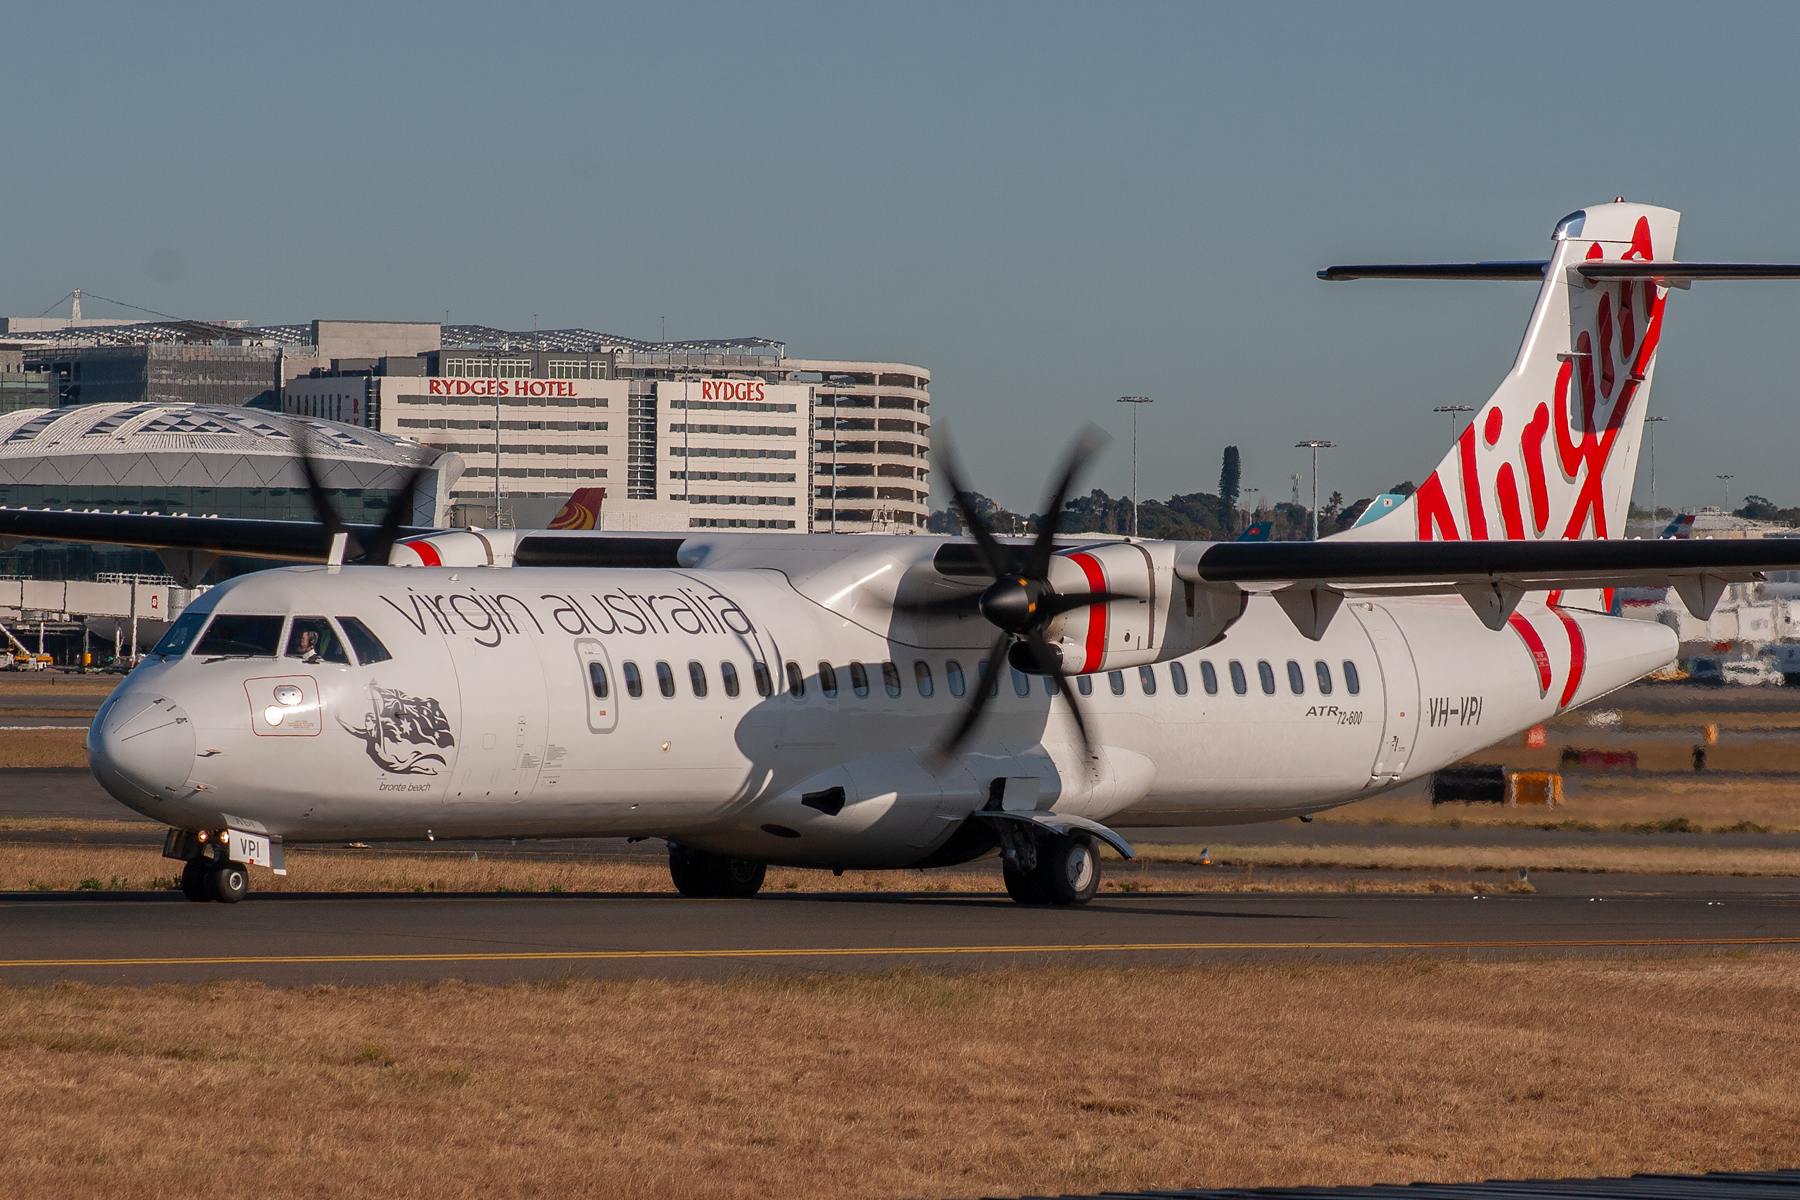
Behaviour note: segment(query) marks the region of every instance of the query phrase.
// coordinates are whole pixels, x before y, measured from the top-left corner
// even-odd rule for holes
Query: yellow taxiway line
[[[1760,937],[1311,942],[1203,942],[884,947],[821,947],[803,948],[468,952],[384,954],[74,958],[0,960],[0,968],[85,967],[160,965],[270,965],[538,961],[587,961],[976,955],[1253,950],[1316,951],[1479,949],[1655,948],[1798,945],[1800,937]]]

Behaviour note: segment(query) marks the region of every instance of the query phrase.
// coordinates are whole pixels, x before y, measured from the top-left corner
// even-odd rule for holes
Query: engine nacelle
[[[1098,543],[1090,548],[1062,551],[1052,558],[1048,579],[1060,596],[1113,592],[1133,597],[1068,612],[1051,621],[1045,631],[1048,642],[1061,654],[1061,667],[1066,674],[1081,675],[1144,666],[1196,650],[1216,640],[1242,614],[1247,596],[1234,588],[1213,588],[1184,581],[1174,574],[1175,557],[1184,543],[1156,541]]]
[[[512,566],[515,530],[454,530],[394,543],[389,555],[388,565],[399,567],[439,566],[458,567]]]

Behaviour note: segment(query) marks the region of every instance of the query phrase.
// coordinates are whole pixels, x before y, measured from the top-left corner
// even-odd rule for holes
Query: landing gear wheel
[[[733,898],[751,898],[760,890],[766,876],[766,865],[760,862],[738,858],[722,858],[719,863],[717,895]]]
[[[206,889],[213,899],[225,903],[236,903],[248,895],[248,876],[246,867],[234,862],[226,862],[212,869],[206,876]]]
[[[1088,903],[1097,892],[1100,880],[1099,858],[1094,843],[1086,837],[1064,835],[1048,839],[1039,847],[1039,866],[1035,876],[1035,881],[1049,902],[1056,905],[1075,905]]]
[[[749,898],[758,893],[764,881],[767,867],[761,862],[715,854],[671,843],[669,847],[669,861],[671,877],[678,891],[687,896],[699,898]]]
[[[707,898],[716,895],[714,872],[710,871],[708,861],[712,856],[672,842],[668,845],[670,874],[676,889],[683,895],[694,898]]]
[[[180,882],[181,891],[188,900],[196,902],[206,902],[212,899],[207,889],[207,877],[211,865],[209,861],[204,859],[190,859],[184,865]]]
[[[1008,894],[1016,903],[1028,905],[1040,905],[1046,903],[1047,899],[1033,874],[1020,869],[1010,860],[1004,860],[1003,865],[1003,877]]]

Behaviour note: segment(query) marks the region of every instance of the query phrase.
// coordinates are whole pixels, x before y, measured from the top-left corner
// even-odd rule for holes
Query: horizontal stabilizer
[[[326,562],[331,552],[332,537],[319,522],[12,508],[0,507],[0,538],[9,541],[34,540],[73,541],[295,561]],[[343,527],[364,545],[372,545],[381,531],[379,525],[349,524]],[[430,528],[403,527],[396,532],[401,539],[434,533]]]
[[[1596,261],[1579,264],[1575,269],[1583,278],[1593,282],[1653,280],[1681,288],[1694,281],[1726,280],[1800,279],[1800,263],[1719,263],[1664,261]]]
[[[1318,278],[1328,281],[1343,281],[1366,278],[1407,279],[1542,281],[1548,260],[1505,260],[1460,263],[1337,265],[1317,271]]]

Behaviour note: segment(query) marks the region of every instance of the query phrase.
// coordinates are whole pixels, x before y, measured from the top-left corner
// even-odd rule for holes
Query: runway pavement
[[[1722,948],[1800,946],[1800,894],[1791,881],[1765,881],[1762,892],[1679,890],[1662,893],[1513,896],[1233,895],[1108,896],[1079,909],[1026,908],[994,895],[778,893],[747,900],[697,901],[665,896],[407,896],[254,895],[236,906],[188,903],[176,893],[14,894],[0,900],[0,982],[19,985],[68,979],[129,984],[247,978],[277,985],[383,982],[456,978],[492,982],[563,977],[719,977],[746,972],[800,974],[897,969],[962,970],[1077,963],[1113,966],[1280,959],[1333,960],[1416,954],[1495,957],[1689,952]]]

